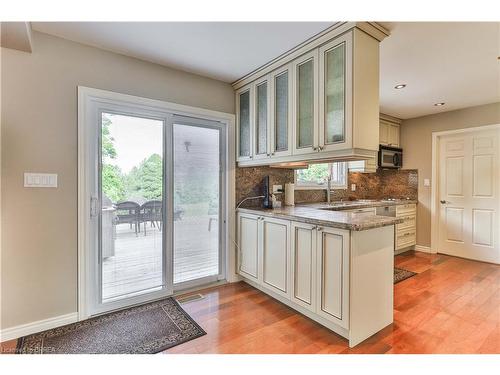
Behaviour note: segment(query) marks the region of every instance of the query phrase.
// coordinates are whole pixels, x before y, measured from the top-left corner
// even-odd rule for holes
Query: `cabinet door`
[[[239,263],[238,272],[243,276],[258,282],[259,280],[259,240],[258,236],[259,228],[259,217],[251,214],[238,214],[238,236],[239,258]]]
[[[237,114],[236,118],[237,124],[237,160],[239,161],[252,160],[253,156],[252,144],[253,114],[253,87],[250,85],[242,88],[236,92],[236,104]]]
[[[394,147],[399,147],[399,126],[394,124],[391,124],[388,126],[389,130],[388,129],[389,136],[389,140],[388,145]]]
[[[319,151],[330,151],[343,149],[352,147],[351,96],[352,76],[351,62],[352,50],[352,35],[350,33],[322,46],[319,50]]]
[[[316,230],[316,226],[308,224],[292,222],[291,227],[291,243],[292,279],[291,281],[292,293],[291,297],[292,301],[312,311],[315,311],[316,305],[316,239],[317,235]]]
[[[271,157],[277,157],[291,155],[293,130],[292,123],[292,86],[291,82],[292,73],[290,64],[273,72],[270,79],[271,85],[271,103],[272,113],[271,120],[272,124],[271,129]]]
[[[294,147],[293,154],[304,154],[317,152],[318,146],[318,105],[317,94],[318,72],[318,49],[306,54],[293,62],[294,86],[294,120],[295,124],[294,129]]]
[[[318,268],[317,271],[317,299],[316,312],[324,318],[342,326],[348,329],[349,281],[349,231],[342,230],[331,228],[319,228],[317,239],[318,258],[317,263]]]
[[[262,222],[262,234],[261,238],[262,242],[262,277],[261,281],[262,285],[281,295],[288,297],[290,289],[289,286],[289,261],[290,243],[289,239],[290,225],[290,221],[269,218],[265,218]]]
[[[382,145],[388,145],[389,143],[389,124],[381,120],[380,122],[379,133],[379,143]]]
[[[262,159],[270,157],[270,86],[268,76],[266,76],[254,82],[255,108],[255,112],[254,117],[255,121],[254,152],[254,159]]]

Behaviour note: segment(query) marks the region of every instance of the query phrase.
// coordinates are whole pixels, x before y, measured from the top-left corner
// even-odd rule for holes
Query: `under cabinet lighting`
[[[399,84],[394,87],[396,89],[402,89],[406,87],[406,84]]]
[[[443,106],[446,104],[443,102],[438,102],[440,103],[435,103],[434,106]]]

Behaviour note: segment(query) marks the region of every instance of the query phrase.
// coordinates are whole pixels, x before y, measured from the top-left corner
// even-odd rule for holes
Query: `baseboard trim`
[[[42,320],[37,321],[16,326],[0,330],[0,342],[16,339],[24,336],[54,328],[68,324],[73,323],[78,321],[78,312],[67,314]]]
[[[430,247],[426,246],[419,245],[415,245],[415,251],[417,251],[427,253],[433,253],[433,252]]]

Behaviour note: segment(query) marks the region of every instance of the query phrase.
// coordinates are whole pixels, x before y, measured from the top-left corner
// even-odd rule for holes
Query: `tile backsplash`
[[[418,175],[417,170],[400,170],[380,169],[375,173],[368,173],[348,172],[348,189],[337,189],[331,192],[331,200],[350,199],[370,199],[403,198],[417,199],[418,191]],[[251,168],[236,168],[236,202],[240,202],[244,198],[263,194],[263,180],[265,176],[270,175],[270,190],[275,184],[283,185],[294,181],[294,171],[289,169],[283,169],[267,167],[253,167]],[[295,203],[310,203],[326,201],[326,190],[302,190],[296,189],[295,194]],[[262,199],[245,202],[244,207],[256,207],[262,205]],[[356,184],[356,191],[351,191],[351,184]],[[278,200],[283,200],[283,194],[277,195]]]

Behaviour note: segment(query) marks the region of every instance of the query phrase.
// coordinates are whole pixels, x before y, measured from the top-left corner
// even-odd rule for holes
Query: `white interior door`
[[[450,135],[440,136],[439,163],[439,184],[438,189],[439,207],[438,252],[461,257],[495,263],[500,263],[499,235],[500,230],[498,216],[500,208],[499,190],[500,180],[500,167],[498,146],[499,132],[498,128],[491,130],[473,131]]]

